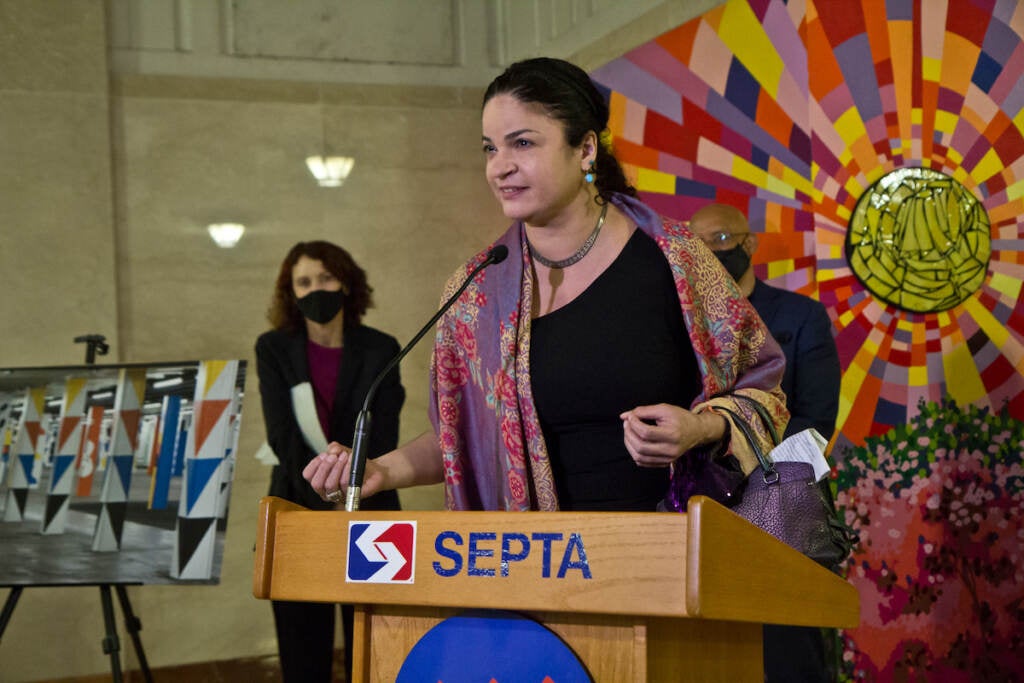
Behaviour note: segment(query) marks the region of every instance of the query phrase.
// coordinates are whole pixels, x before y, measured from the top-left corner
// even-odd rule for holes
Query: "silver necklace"
[[[603,225],[607,212],[608,204],[604,203],[601,213],[593,230],[578,250],[568,257],[564,259],[556,261],[550,260],[538,253],[527,238],[527,243],[531,256],[543,265],[551,269],[563,269],[576,263],[586,256],[594,244]]]

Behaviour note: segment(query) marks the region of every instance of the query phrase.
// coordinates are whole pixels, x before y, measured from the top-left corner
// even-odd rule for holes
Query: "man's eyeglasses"
[[[750,232],[734,233],[721,231],[708,234],[700,237],[705,244],[711,249],[716,251],[733,248],[744,242]]]

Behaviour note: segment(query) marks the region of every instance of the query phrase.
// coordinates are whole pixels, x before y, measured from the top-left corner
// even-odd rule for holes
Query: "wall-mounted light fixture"
[[[305,157],[306,166],[317,182],[320,187],[338,187],[342,185],[351,172],[355,162],[354,157],[335,155],[331,147],[328,143],[324,110],[323,93],[321,88],[318,94],[318,111],[320,119],[320,153]]]
[[[314,176],[321,187],[340,187],[353,168],[355,160],[351,157],[337,156],[327,156],[318,155],[307,157],[305,161],[310,173]]]
[[[239,242],[245,230],[244,225],[237,223],[220,223],[208,225],[207,230],[213,240],[219,247],[226,248],[232,248]]]

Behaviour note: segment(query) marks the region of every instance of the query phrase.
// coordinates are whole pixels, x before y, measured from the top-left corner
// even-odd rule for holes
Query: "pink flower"
[[[514,502],[519,505],[525,505],[527,502],[525,483],[521,475],[518,471],[511,471],[508,476],[509,490]]]
[[[458,442],[458,438],[453,428],[446,425],[442,425],[439,437],[439,442],[443,453],[454,453],[457,447]]]
[[[449,424],[455,424],[459,418],[459,412],[458,403],[450,396],[440,396],[439,414],[442,423]]]
[[[469,373],[462,358],[457,354],[455,350],[447,347],[440,347],[437,352],[437,360],[436,364],[438,384],[442,389],[454,389],[464,386],[468,381]]]
[[[472,331],[466,323],[458,319],[455,323],[455,343],[466,351],[468,358],[473,359],[477,357],[477,341]]]
[[[516,388],[514,380],[503,370],[498,370],[493,377],[494,387],[494,393],[497,399],[502,403],[506,405],[514,404],[516,400]]]
[[[520,435],[518,422],[508,419],[504,419],[501,423],[501,431],[503,443],[512,457],[512,462],[522,462],[523,458],[523,447]]]

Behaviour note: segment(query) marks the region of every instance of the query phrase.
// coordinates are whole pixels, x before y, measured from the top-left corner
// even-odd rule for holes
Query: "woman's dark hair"
[[[321,261],[325,268],[340,281],[345,292],[343,310],[343,322],[346,330],[359,326],[368,308],[373,307],[372,296],[373,289],[368,284],[365,271],[359,266],[345,249],[326,241],[311,241],[295,243],[280,266],[267,318],[274,329],[296,332],[305,329],[304,319],[297,306],[292,285],[292,269],[302,256]]]
[[[595,185],[602,200],[607,201],[614,191],[635,197],[636,189],[629,184],[618,161],[602,141],[602,133],[608,126],[609,110],[606,100],[583,69],[564,60],[549,58],[535,58],[514,63],[491,82],[483,98],[484,105],[497,94],[509,94],[524,103],[535,103],[543,107],[549,116],[563,123],[567,142],[572,147],[580,146],[587,131],[593,131],[597,137],[597,156],[595,166]]]

